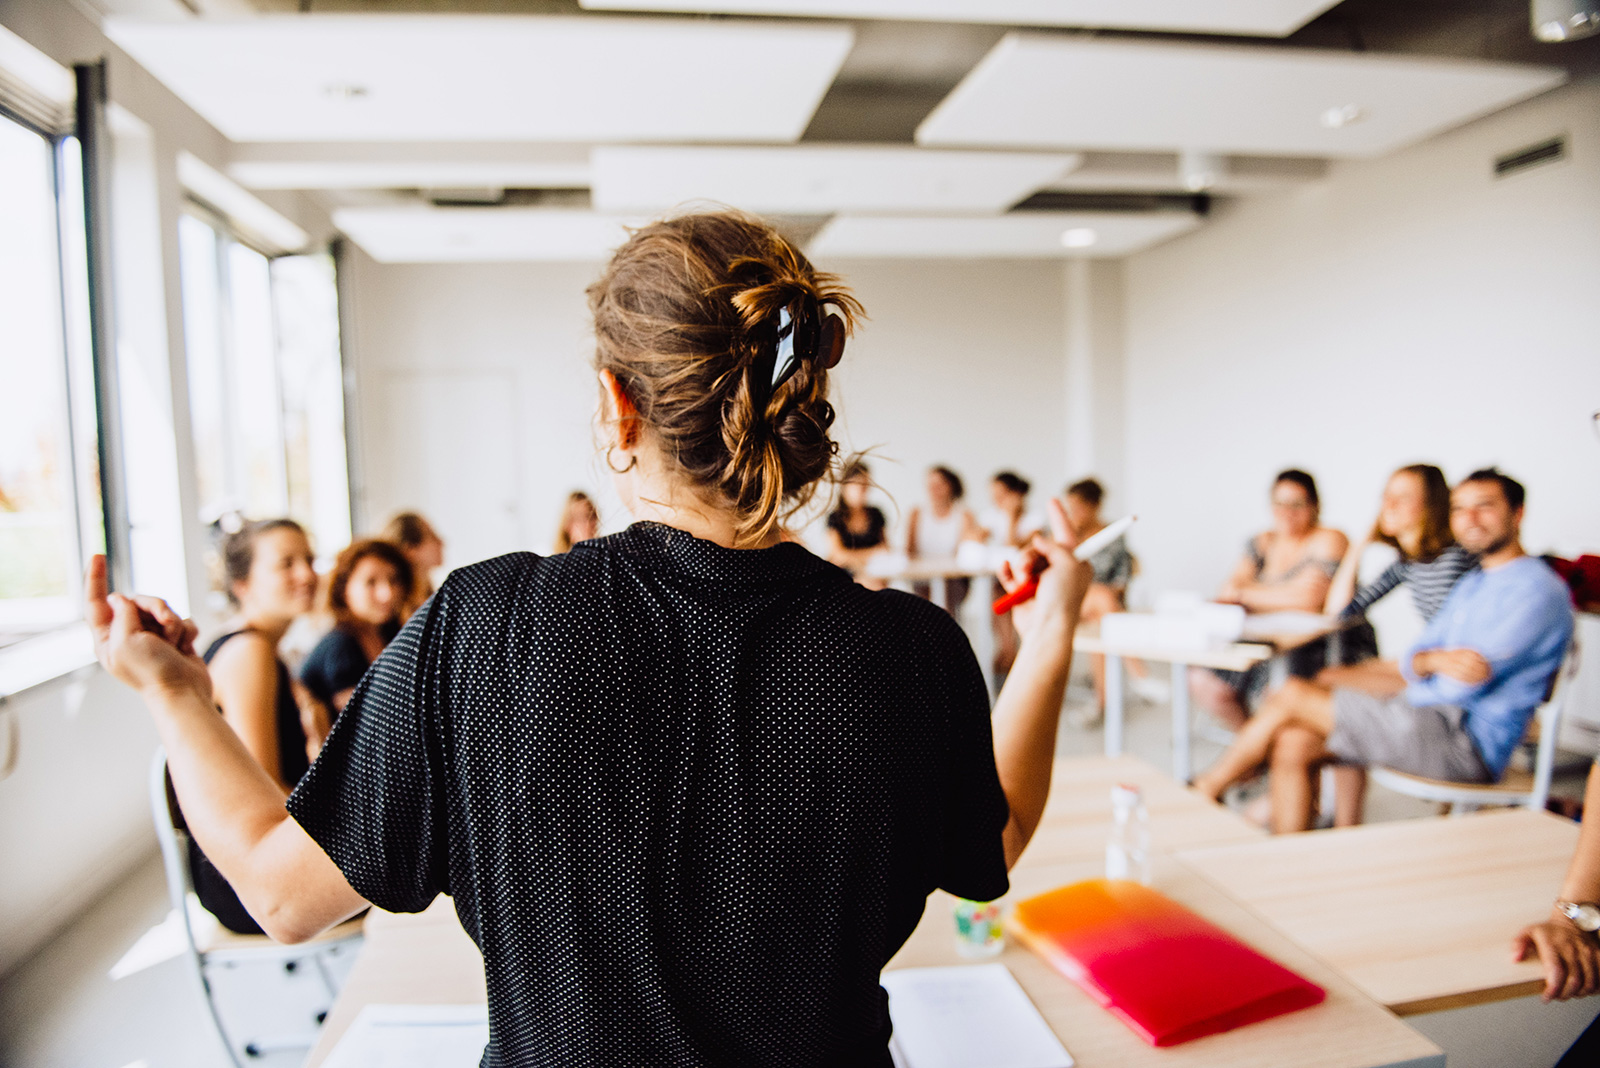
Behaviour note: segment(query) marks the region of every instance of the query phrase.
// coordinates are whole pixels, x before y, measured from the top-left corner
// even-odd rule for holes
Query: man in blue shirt
[[[1279,832],[1306,830],[1312,822],[1316,768],[1328,760],[1360,766],[1380,765],[1431,778],[1465,782],[1497,782],[1560,666],[1574,627],[1567,587],[1546,564],[1525,554],[1519,541],[1525,494],[1522,485],[1495,469],[1471,473],[1452,493],[1451,528],[1460,546],[1480,556],[1480,569],[1461,578],[1417,643],[1400,660],[1404,692],[1384,694],[1293,679],[1268,697],[1217,763],[1195,781],[1196,788],[1216,799],[1230,785],[1270,759],[1273,829]]]

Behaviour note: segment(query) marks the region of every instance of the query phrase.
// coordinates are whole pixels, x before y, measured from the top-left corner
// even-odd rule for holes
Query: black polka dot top
[[[933,604],[896,591],[871,592],[797,544],[733,551],[659,524],[641,523],[558,556],[510,555],[456,571],[369,670],[288,808],[366,899],[390,911],[419,911],[444,892],[485,957],[491,1028],[483,1064],[491,1068],[888,1066],[889,1022],[878,973],[914,928],[934,887],[985,901],[1008,889],[1000,835],[1008,814],[994,764],[987,694],[969,642],[948,615]]]

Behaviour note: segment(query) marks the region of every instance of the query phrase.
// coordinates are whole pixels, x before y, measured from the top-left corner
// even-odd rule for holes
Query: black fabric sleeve
[[[1002,835],[1010,814],[996,766],[987,687],[970,644],[955,622],[945,616],[944,655],[948,696],[947,801],[942,854],[936,876],[937,886],[955,896],[985,902],[1002,896],[1010,889]]]
[[[287,800],[288,812],[327,853],[358,893],[377,906],[393,912],[421,912],[440,892],[449,893],[444,751],[440,732],[438,644],[449,609],[442,591],[411,619],[361,680],[313,766]]]
[[[334,695],[358,684],[370,665],[358,639],[339,628],[335,628],[322,638],[308,656],[301,670],[301,679],[310,691],[324,702],[331,702]]]

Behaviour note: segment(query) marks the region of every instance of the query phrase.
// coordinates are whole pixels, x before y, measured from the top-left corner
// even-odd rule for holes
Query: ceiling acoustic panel
[[[727,14],[958,22],[1028,26],[1115,28],[1285,37],[1334,4],[1337,0],[691,0],[579,0],[585,9],[671,12],[710,12]]]
[[[695,202],[722,203],[757,212],[801,214],[860,213],[998,213],[1069,173],[1082,159],[1072,154],[941,151],[910,148],[849,146],[739,147],[596,147],[591,154],[594,206],[600,211],[660,211]]]
[[[243,142],[677,141],[788,142],[798,139],[852,46],[853,32],[846,26],[809,22],[708,21],[677,19],[463,15],[293,15],[166,22],[109,19],[105,25],[109,37],[231,140]]]
[[[1018,212],[996,217],[897,217],[841,215],[831,219],[809,244],[808,253],[820,262],[836,259],[997,259],[1125,256],[1153,246],[1196,228],[1201,219],[1190,213]]]
[[[1562,84],[1566,74],[1555,68],[1486,62],[1272,47],[1079,39],[1023,33],[1008,33],[921,125],[915,139],[924,146],[1138,150],[1189,149],[1266,156],[1357,157],[1381,155]]]
[[[640,225],[647,220],[580,211],[509,208],[437,208],[408,206],[392,208],[345,208],[333,212],[334,225],[375,260],[385,263],[432,262],[571,262],[604,261],[627,239],[627,227]]]

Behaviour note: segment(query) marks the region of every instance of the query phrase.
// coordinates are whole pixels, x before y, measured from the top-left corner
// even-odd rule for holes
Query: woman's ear
[[[598,374],[602,396],[602,419],[606,422],[615,421],[618,425],[618,446],[625,449],[631,448],[636,444],[638,435],[638,414],[636,408],[613,372],[608,369],[601,369]]]

